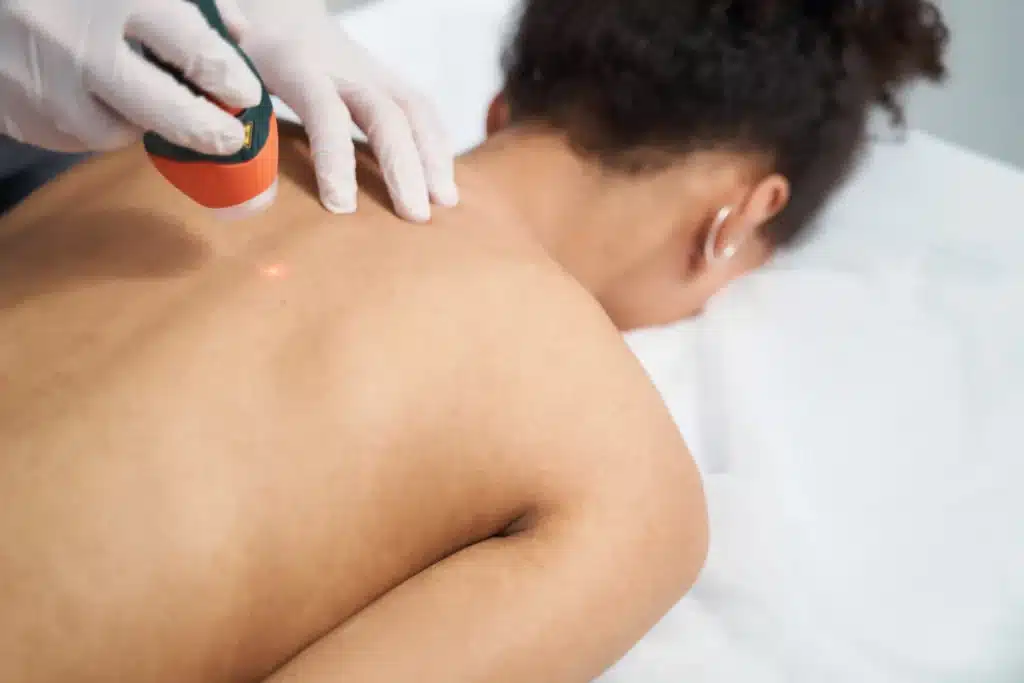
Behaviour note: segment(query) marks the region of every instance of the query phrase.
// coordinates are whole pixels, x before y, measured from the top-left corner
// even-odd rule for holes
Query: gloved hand
[[[180,68],[190,81],[227,104],[247,109],[261,99],[260,83],[235,50],[212,29],[195,7],[181,0],[0,0],[0,132],[23,142],[59,151],[73,152],[106,150],[123,146],[137,139],[145,129],[155,131],[174,143],[209,154],[232,154],[245,142],[243,125],[205,98],[198,97],[131,49],[125,38],[137,39],[168,63]]]
[[[391,76],[327,14],[323,0],[218,0],[218,6],[227,25],[255,66],[271,92],[288,104],[302,120],[310,139],[322,202],[330,211],[350,212],[356,209],[355,155],[351,138],[353,121],[368,137],[399,215],[409,220],[426,221],[431,216],[430,200],[448,207],[459,202],[454,178],[453,153],[431,104]]]

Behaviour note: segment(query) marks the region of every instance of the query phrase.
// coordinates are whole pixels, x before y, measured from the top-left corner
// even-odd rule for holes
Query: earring
[[[728,244],[719,254],[717,247],[721,232],[726,222],[733,211],[733,207],[727,206],[720,209],[710,227],[704,247],[704,254],[706,262],[709,264],[730,260],[738,250],[738,245]]]

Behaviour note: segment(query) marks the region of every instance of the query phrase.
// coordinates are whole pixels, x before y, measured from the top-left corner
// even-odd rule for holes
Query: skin
[[[688,289],[661,269],[665,244],[697,239],[707,196],[728,191],[754,203],[762,187],[738,171],[714,173],[707,159],[643,183],[603,177],[551,133],[510,129],[459,162],[462,206],[439,213],[431,227],[412,227],[394,218],[371,162],[361,158],[360,214],[334,217],[319,209],[306,143],[292,131],[283,131],[280,199],[269,213],[238,225],[218,224],[162,182],[138,148],[97,159],[64,175],[0,221],[0,495],[0,605],[0,681],[397,681],[588,681],[624,654],[690,587],[704,559],[708,534],[699,477],[681,436],[617,329],[686,313],[730,273],[687,272]],[[650,199],[676,197],[680,180],[708,175],[671,208],[691,203],[692,220],[652,213]],[[739,273],[766,256],[748,251],[729,266]],[[722,239],[749,230],[743,211]],[[645,227],[625,240],[622,219]],[[648,302],[659,286],[670,307]],[[490,126],[495,133],[507,122],[492,110]]]

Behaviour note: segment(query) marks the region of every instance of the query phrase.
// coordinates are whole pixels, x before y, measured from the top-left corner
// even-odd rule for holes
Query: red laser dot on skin
[[[261,268],[261,274],[265,277],[275,279],[279,279],[285,277],[286,273],[286,267],[282,264],[275,264]]]

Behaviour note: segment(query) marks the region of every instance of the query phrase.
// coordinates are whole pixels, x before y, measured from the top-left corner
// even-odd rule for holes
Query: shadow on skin
[[[184,224],[165,215],[138,209],[125,209],[72,214],[62,217],[51,214],[0,240],[0,309],[11,308],[39,296],[72,288],[83,282],[100,282],[125,279],[146,280],[173,278],[198,268],[209,255],[209,245],[186,229]]]
[[[250,268],[310,231],[342,228],[349,222],[345,216],[332,220],[319,203],[316,179],[305,134],[297,126],[285,126],[281,139],[280,172],[282,202],[274,210],[243,224],[220,224],[177,194],[149,166],[140,147],[93,159],[66,177],[40,190],[40,195],[0,219],[0,431],[25,428],[28,424],[74,406],[64,402],[76,394],[70,389],[121,364],[136,349],[145,348],[147,338],[203,295],[203,287],[216,285],[217,268],[209,278],[191,276],[222,255],[232,267]],[[386,188],[368,152],[358,151],[362,191],[376,194],[388,206]],[[132,207],[118,201],[119,193],[140,193]],[[110,295],[100,290],[107,285],[125,285],[127,291]],[[18,334],[25,324],[31,325],[31,334]],[[90,201],[108,202],[105,207],[89,206]]]
[[[89,212],[61,211],[56,201],[58,207],[25,224],[14,223],[14,230],[6,233],[0,228],[0,310],[12,308],[39,296],[77,288],[84,283],[98,283],[122,280],[164,280],[176,278],[199,268],[213,255],[211,245],[187,229],[185,220],[167,212],[135,208],[113,209]],[[288,192],[288,186],[319,206],[317,183],[307,137],[301,126],[282,121],[280,125],[280,172],[282,191]],[[368,147],[357,143],[357,175],[361,191],[372,196],[385,207],[391,206],[385,183]],[[95,191],[114,186],[119,175],[112,167],[96,179],[104,181]],[[139,169],[129,157],[125,157],[124,173],[135,173]],[[83,185],[82,192],[89,192],[89,186]],[[280,238],[289,236],[286,230]]]

